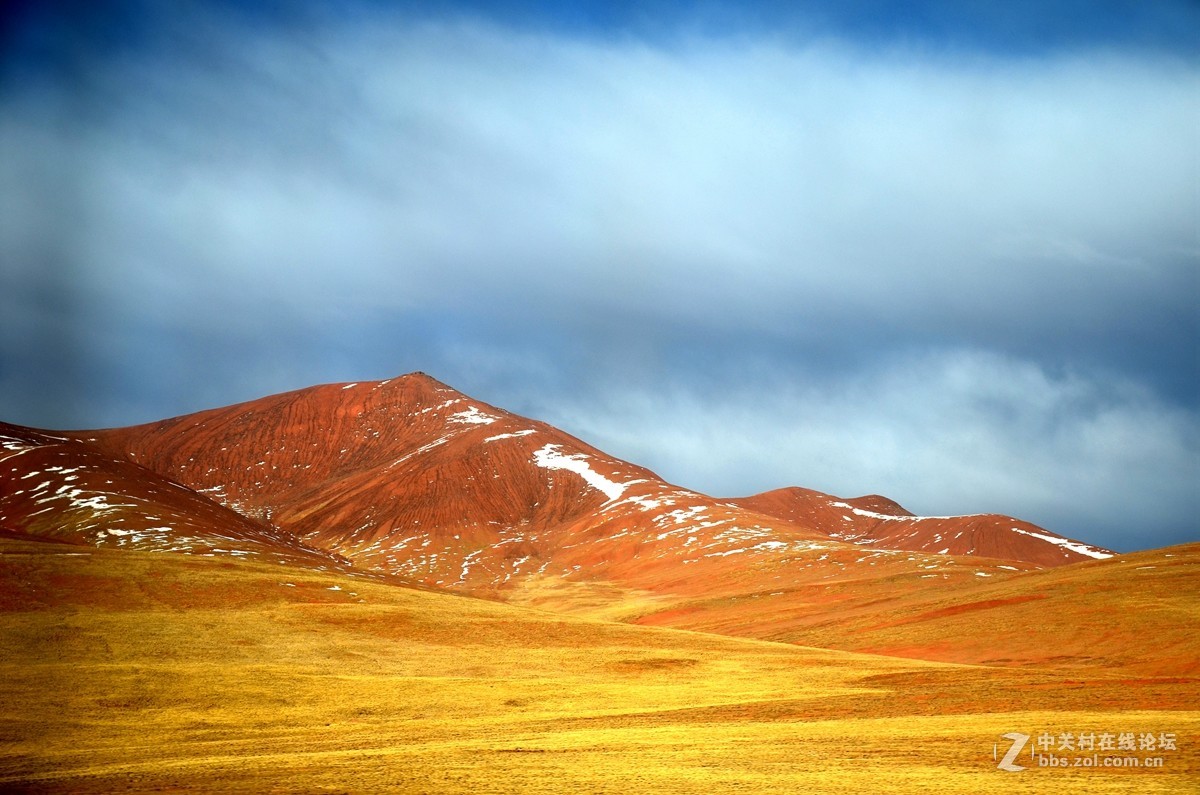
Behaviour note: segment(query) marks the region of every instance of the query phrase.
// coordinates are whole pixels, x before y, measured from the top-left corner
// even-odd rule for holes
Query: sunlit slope
[[[959,555],[971,555],[1028,562],[1044,566],[1055,566],[1113,556],[1111,551],[1057,535],[1029,522],[998,514],[928,517],[914,515],[894,501],[878,495],[849,498],[840,498],[806,488],[790,487],[730,501],[746,508],[787,521],[819,528],[834,538],[869,547]]]
[[[753,613],[764,626],[775,622],[777,599],[798,592],[813,593],[813,607],[820,609],[836,604],[842,611],[860,605],[872,605],[924,591],[965,593],[991,578],[1003,578],[1021,571],[1036,570],[1031,564],[971,556],[956,556],[863,547],[836,540],[808,541],[766,549],[756,548],[762,540],[742,537],[741,544],[713,553],[702,550],[665,550],[619,562],[605,561],[567,577],[549,576],[524,578],[502,593],[507,601],[550,610],[620,620],[635,620],[649,612],[671,616],[734,606],[742,618]]]
[[[993,750],[1003,732],[1077,731],[1082,727],[1195,736],[1200,727],[1192,684],[1092,678],[1085,685],[1053,674],[942,665],[575,619],[490,602],[402,588],[347,575],[251,562],[0,539],[0,790],[53,792],[172,791],[509,792],[925,792],[929,787],[966,792],[1054,791],[1058,792],[1187,791],[1197,770],[1196,746],[1185,743],[1157,770],[1025,771],[1017,778],[997,770]]]
[[[348,557],[358,566],[405,576],[446,589],[494,595],[529,577],[600,578],[667,574],[683,565],[725,568],[719,558],[733,553],[749,559],[812,548],[812,540],[830,541],[826,533],[756,513],[665,482],[646,469],[612,457],[559,430],[472,399],[427,376],[414,374],[382,382],[320,386],[143,426],[77,434],[117,455],[125,455],[246,515],[267,519],[310,543]]]
[[[64,527],[91,527],[87,540],[244,557],[247,548],[226,544],[227,532],[205,546],[176,542],[190,515],[174,519],[129,505],[155,521],[140,535],[114,522],[128,520],[82,491],[70,505],[39,501],[73,496],[89,470],[35,458],[68,449],[108,459],[96,472],[113,496],[136,495],[148,486],[211,511],[240,512],[247,528],[283,544],[318,546],[347,557],[360,569],[387,573],[435,587],[568,614],[956,662],[1106,667],[1140,675],[1183,675],[1195,668],[1195,643],[1185,630],[1194,569],[1178,567],[1173,580],[1149,585],[1154,601],[1146,611],[1128,610],[1145,591],[1118,558],[1064,568],[1061,576],[1032,577],[1029,570],[1108,554],[1006,517],[915,517],[882,496],[844,500],[802,489],[781,490],[734,503],[678,487],[552,428],[469,398],[427,376],[417,373],[388,381],[321,386],[134,428],[53,436],[40,451],[13,437],[8,460],[38,464],[12,480],[54,474],[40,496],[10,494],[43,520],[60,510]],[[1148,633],[1163,641],[1145,650]],[[1071,624],[1079,609],[1089,618]]]
[[[137,427],[78,434],[115,455],[123,455],[251,517],[270,521],[305,541],[352,559],[357,566],[388,572],[448,590],[503,597],[547,580],[688,593],[797,559],[801,567],[827,553],[835,559],[858,554],[855,547],[898,548],[862,535],[845,535],[847,516],[864,523],[854,508],[827,507],[825,513],[790,517],[770,500],[761,510],[666,483],[648,470],[606,454],[561,431],[473,399],[425,375],[413,374],[379,382],[325,385]],[[1014,532],[1015,520],[1006,520],[1004,544],[977,547],[955,543],[954,553],[977,555],[985,569],[1000,560],[1025,568],[1084,559],[1051,534]],[[943,550],[920,549],[910,574]],[[965,534],[951,519],[932,520],[947,533]]]
[[[1200,644],[1195,630],[1200,624],[1200,545],[1193,544],[1121,556],[1117,558],[1029,572],[975,571],[975,576],[933,580],[938,587],[920,587],[904,574],[869,582],[852,578],[807,582],[794,587],[672,602],[659,609],[641,602],[639,622],[835,648],[967,663],[1055,667],[1150,676],[1194,676],[1200,673]]]
[[[498,528],[492,541],[452,523],[456,508],[469,515],[470,501],[460,496],[441,514],[444,525],[397,538],[386,535],[372,545],[402,562],[439,557],[436,552],[404,551],[406,542],[440,543],[460,553],[443,564],[456,577],[441,577],[431,585],[479,592],[542,608],[624,620],[701,597],[708,602],[762,595],[812,582],[853,581],[853,599],[875,602],[886,589],[911,589],[991,575],[1003,575],[1025,565],[992,560],[866,549],[833,539],[814,540],[807,530],[759,516],[662,483],[647,473],[617,470],[618,461],[603,466],[598,453],[564,460],[564,482],[548,481],[547,490],[573,495],[582,516],[566,523]],[[304,547],[290,531],[238,514],[129,460],[118,458],[78,439],[5,425],[4,448],[0,453],[0,515],[5,531],[90,545],[269,560],[290,560],[319,569],[340,565],[326,554]],[[589,501],[592,487],[570,463],[604,486],[620,483],[623,490],[595,508]],[[402,490],[373,510],[405,509]],[[773,621],[771,598],[753,603],[763,609],[759,621]],[[308,538],[310,543],[343,532],[337,525]],[[485,411],[472,406],[473,426],[484,426]],[[380,490],[388,488],[387,480],[365,471]],[[468,450],[491,443],[459,438]],[[411,572],[411,566],[379,566],[379,570]],[[275,521],[288,521],[283,509],[268,512]],[[524,470],[539,472],[542,468],[524,463]],[[360,565],[378,559],[364,553]]]
[[[0,422],[0,532],[92,546],[256,558],[261,560],[297,562],[312,566],[342,566],[333,555],[301,544],[294,535],[241,515],[123,457],[112,455],[78,439]]]
[[[518,418],[463,395],[427,376],[415,374],[382,382],[319,386],[143,426],[87,434],[113,451],[126,455],[246,514],[267,516],[298,533],[356,554],[360,560],[385,563],[405,534],[418,533],[441,542],[456,536],[490,536],[498,526],[556,526],[599,507],[606,495],[582,483],[574,473],[534,466],[534,451],[555,443],[591,449],[548,426]]]

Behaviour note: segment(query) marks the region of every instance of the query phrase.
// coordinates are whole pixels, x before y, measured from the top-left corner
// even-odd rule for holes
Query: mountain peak
[[[380,381],[326,384],[142,426],[91,433],[88,439],[113,454],[122,454],[249,517],[277,524],[308,543],[348,557],[360,565],[448,587],[504,588],[516,577],[558,569],[561,576],[591,576],[623,566],[642,585],[686,566],[689,579],[713,568],[837,544],[940,554],[968,554],[1057,566],[1087,556],[1076,547],[1051,543],[1054,534],[1007,517],[942,518],[932,525],[880,494],[842,500],[807,488],[791,487],[728,502],[665,483],[649,470],[613,457],[553,427],[475,400],[422,371]]]

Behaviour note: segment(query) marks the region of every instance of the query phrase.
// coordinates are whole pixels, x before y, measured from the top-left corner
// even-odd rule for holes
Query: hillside
[[[848,554],[869,542],[857,530],[869,525],[851,508],[804,512],[764,500],[720,500],[666,483],[646,469],[612,457],[552,427],[474,400],[421,373],[381,382],[320,386],[142,426],[81,434],[82,438],[198,491],[247,516],[269,521],[311,544],[350,558],[358,566],[400,575],[443,588],[494,594],[546,577],[599,580],[644,589],[675,579],[683,590],[753,565]],[[977,564],[992,572],[997,564],[986,556],[1023,568],[1089,559],[1091,549],[1018,521],[997,516],[984,534],[976,517],[933,520],[953,553],[981,557]],[[913,547],[890,537],[869,541],[872,550],[905,550]],[[928,567],[942,559],[917,555],[909,562]]]
[[[971,555],[1016,560],[1048,566],[1112,557],[1111,551],[1059,536],[1028,522],[997,514],[933,517],[916,516],[888,498],[876,495],[853,498],[840,498],[799,487],[790,487],[730,501],[746,508],[787,521],[820,528],[832,537],[859,545],[890,549],[930,552],[955,555]]]
[[[1129,680],[1099,672],[1089,675],[940,664],[570,618],[483,600],[415,590],[330,571],[236,559],[148,553],[0,537],[0,790],[16,792],[364,792],[679,793],[703,791],[925,793],[932,787],[965,792],[1187,792],[1199,770],[1194,680]],[[1086,730],[1176,735],[1177,750],[1126,755],[1164,758],[1160,769],[1098,768],[1081,772],[1038,767],[1031,753],[1022,753],[1023,773],[996,770],[1005,732],[1058,733]]]
[[[807,579],[777,590],[677,600],[658,606],[640,605],[624,617],[639,623],[912,658],[994,666],[1016,666],[1125,674],[1129,676],[1200,676],[1200,659],[1194,629],[1200,622],[1200,605],[1194,597],[1200,577],[1200,544],[1191,544],[1086,563],[994,577],[935,579],[935,587],[924,587],[900,577],[882,578],[874,582]]]
[[[1043,600],[1040,581],[1021,578],[1042,567],[1109,560],[1111,554],[1006,516],[917,517],[879,495],[845,500],[798,487],[735,500],[716,499],[665,482],[644,468],[613,458],[566,433],[467,397],[426,375],[415,374],[383,382],[325,385],[137,427],[74,434],[77,439],[143,466],[302,542],[348,559],[360,570],[384,573],[437,589],[479,595],[556,612],[841,648],[867,649],[947,661],[1042,664],[1081,657],[1054,651],[1053,619],[1034,631],[986,644],[954,622],[913,622],[911,614],[953,612],[951,605],[982,605],[962,615],[1005,616],[991,607]],[[1128,631],[1066,634],[1102,642],[1091,656],[1150,671],[1172,671],[1189,642],[1179,639],[1145,653],[1133,651],[1148,624],[1164,638],[1174,638],[1178,629],[1157,614]],[[1114,588],[1127,596],[1133,585],[1113,566]],[[907,626],[904,639],[881,630],[896,620]]]
[[[316,567],[344,567],[345,562],[335,555],[305,545],[288,532],[244,516],[142,466],[65,435],[0,423],[0,532],[91,546],[237,557],[244,556],[277,562],[294,562]]]

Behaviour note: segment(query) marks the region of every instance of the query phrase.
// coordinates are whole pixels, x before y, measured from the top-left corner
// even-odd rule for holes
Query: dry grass
[[[981,578],[960,570],[954,578],[928,580],[910,571],[857,573],[824,581],[795,581],[764,593],[760,583],[738,594],[675,599],[670,603],[635,607],[621,618],[648,624],[846,650],[972,664],[1050,668],[1098,675],[1119,674],[1127,677],[1200,676],[1200,644],[1195,629],[1200,623],[1200,544],[1191,544],[1038,571],[1008,572],[990,569],[990,576]],[[569,589],[560,586],[559,602],[570,604]]]
[[[43,792],[179,791],[500,793],[883,792],[1191,792],[1200,769],[1196,683],[1187,680],[1074,677],[1057,672],[929,663],[567,617],[475,599],[415,591],[364,578],[218,559],[96,550],[0,539],[0,790]],[[992,749],[1007,732],[1175,732],[1179,744],[1160,770],[1103,769],[998,771]]]

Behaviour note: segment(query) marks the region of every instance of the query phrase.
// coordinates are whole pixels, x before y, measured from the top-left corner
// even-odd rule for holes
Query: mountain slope
[[[84,434],[88,441],[134,460],[250,516],[267,519],[309,543],[343,555],[359,566],[409,577],[439,587],[491,595],[527,589],[546,580],[614,584],[623,589],[669,594],[707,592],[727,586],[740,593],[747,578],[789,579],[789,571],[817,566],[825,557],[858,562],[864,552],[810,521],[774,516],[668,484],[648,470],[614,458],[561,431],[469,398],[421,373],[381,382],[325,385],[142,426]],[[947,557],[928,553],[889,557],[890,549],[871,552],[871,571],[923,575],[936,568],[970,577],[970,571]],[[973,559],[967,565],[996,572],[1001,565],[1025,569],[1018,543],[1004,560]]]
[[[22,535],[71,543],[149,551],[167,551],[214,555],[245,556],[317,566],[343,566],[337,557],[301,544],[289,533],[245,517],[123,457],[114,456],[77,439],[0,422],[0,531],[12,535]]]
[[[940,664],[578,619],[294,566],[77,546],[0,538],[0,786],[4,792],[414,792],[631,793],[928,792],[933,786],[971,793],[1029,792],[1192,792],[1198,757],[1194,681],[1129,681],[1119,676]],[[1161,767],[1139,770],[1098,767],[1076,775],[1030,763],[1021,777],[997,771],[993,748],[1004,731],[1073,733],[1080,731],[1174,732],[1180,741]]]
[[[730,501],[749,509],[785,520],[820,528],[833,537],[856,544],[880,548],[1012,559],[1048,566],[1113,557],[1111,551],[1059,536],[1028,522],[997,514],[937,517],[917,517],[889,498],[874,495],[845,499],[798,487],[790,487]]]
[[[690,544],[713,551],[731,550],[748,535],[767,533],[757,524],[772,521],[794,541],[819,538],[818,534],[665,483],[647,470],[614,458],[550,426],[516,416],[467,397],[426,376],[414,375],[378,383],[322,386],[145,426],[89,434],[89,438],[117,454],[124,454],[247,515],[267,518],[309,542],[348,556],[359,565],[409,575],[443,587],[498,588],[513,576],[570,572],[612,565],[687,542],[684,533],[701,533]]]
[[[278,543],[319,548],[349,559],[357,569],[390,574],[426,585],[564,613],[843,648],[860,647],[955,661],[1044,660],[1053,638],[1040,634],[1042,648],[1029,652],[1024,635],[991,646],[943,621],[955,605],[985,605],[980,610],[1041,599],[1022,584],[1032,569],[1108,554],[1004,516],[916,518],[883,497],[843,500],[798,488],[737,500],[718,500],[665,482],[644,468],[620,461],[546,424],[528,420],[463,395],[423,374],[374,383],[325,385],[137,427],[51,436],[47,442],[104,457],[108,467],[124,465],[135,482],[153,471],[170,489],[214,508],[217,500]],[[1078,636],[1096,644],[1096,659],[1137,659],[1138,632],[1087,631]],[[1132,593],[1118,566],[1086,582],[1067,581],[1064,592],[1080,595],[1106,590],[1105,577],[1119,593]],[[926,621],[908,621],[913,612],[939,617],[929,632],[901,642],[879,630],[897,620],[914,631]],[[1147,669],[1178,664],[1178,642],[1169,656],[1145,654]],[[111,484],[112,493],[137,493],[138,485]]]
[[[808,581],[772,593],[678,601],[660,610],[646,611],[635,620],[640,623],[849,650],[973,664],[1097,670],[1139,676],[1200,676],[1200,661],[1194,629],[1200,621],[1200,605],[1194,595],[1200,576],[1200,544],[1189,544],[1081,564],[980,579],[939,581],[935,587],[906,587],[902,582],[880,583],[866,590],[838,581]]]

